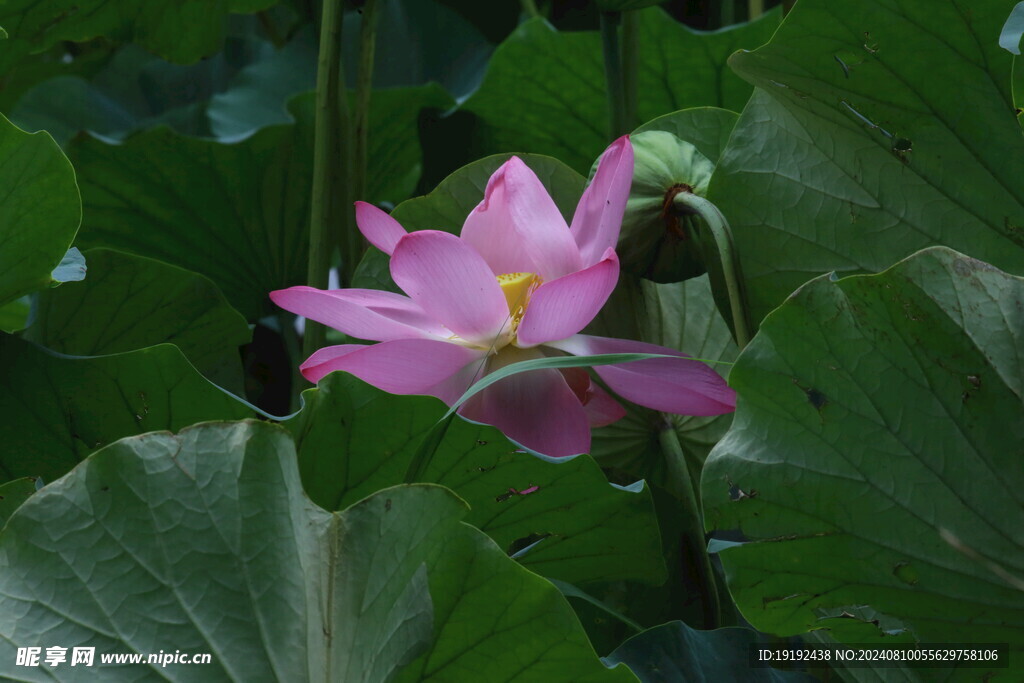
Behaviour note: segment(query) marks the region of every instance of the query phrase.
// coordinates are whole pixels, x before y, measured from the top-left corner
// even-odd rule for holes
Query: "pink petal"
[[[384,211],[366,202],[356,200],[355,205],[356,223],[361,232],[370,243],[390,256],[398,242],[407,232],[397,221]]]
[[[467,402],[458,412],[472,420],[495,426],[511,439],[532,450],[554,457],[563,457],[587,452],[590,447],[590,429],[586,414],[575,394],[569,387],[558,370],[545,369],[525,372],[510,376],[485,389]]]
[[[607,249],[602,260],[587,268],[543,284],[532,294],[530,301],[517,332],[519,344],[526,347],[533,346],[569,337],[577,333],[590,323],[604,305],[615,286],[619,275],[619,262],[613,249]]]
[[[360,339],[383,341],[405,338],[447,338],[452,333],[432,320],[412,299],[394,293],[374,290],[352,289],[326,291],[304,286],[299,286],[271,292],[269,297],[281,308],[318,322]]]
[[[562,368],[560,372],[584,408],[591,426],[596,427],[606,426],[620,419],[626,415],[625,409],[597,384],[592,381],[587,371],[582,368]]]
[[[583,265],[588,266],[598,261],[608,248],[614,248],[617,244],[627,200],[629,196],[634,166],[634,154],[628,135],[615,140],[603,154],[593,180],[584,193],[576,209],[570,229],[579,248]]]
[[[494,275],[483,259],[474,249],[454,235],[439,231],[425,230],[408,234],[400,240],[393,253],[390,264],[393,279],[427,314],[467,341],[485,347],[490,346],[508,323],[509,311],[505,297]]]
[[[418,339],[402,339],[371,345],[344,345],[327,347],[317,351],[300,366],[303,375],[314,384],[332,371],[345,371],[384,391],[396,394],[412,394],[437,395],[445,392],[445,383],[469,365],[479,366],[485,360],[485,352],[442,341]]]
[[[595,370],[608,385],[621,396],[637,404],[668,413],[699,416],[709,416],[732,412],[735,408],[735,393],[712,368],[701,362],[688,359],[686,354],[660,346],[640,342],[583,335],[577,335],[565,340],[548,343],[548,346],[576,355],[586,355],[616,353],[657,353],[678,356],[678,359],[651,359],[615,365],[595,366]]]
[[[529,167],[517,157],[512,157],[490,177],[483,200],[468,216],[461,232],[462,238],[482,255],[495,274],[522,272],[536,273],[547,281],[581,269],[582,265],[576,243],[557,207],[540,181]]]

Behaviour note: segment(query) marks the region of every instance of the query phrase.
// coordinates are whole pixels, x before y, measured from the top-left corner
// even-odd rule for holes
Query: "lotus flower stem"
[[[622,59],[618,34],[618,28],[621,21],[621,12],[600,12],[600,27],[604,59],[609,119],[609,139],[614,139],[628,132],[626,121],[625,88],[623,77]]]
[[[685,534],[688,561],[692,563],[691,571],[698,579],[700,585],[704,622],[703,628],[709,630],[717,628],[721,623],[720,601],[714,572],[707,549],[702,516],[696,488],[690,474],[685,455],[672,423],[666,418],[659,435],[660,446],[667,462],[670,481],[669,490],[684,504],[689,522]]]
[[[378,4],[378,0],[366,0],[362,13],[362,20],[360,34],[360,52],[356,84],[354,115],[354,135],[352,173],[352,197],[366,197],[366,179],[368,175],[368,135],[374,66]],[[350,222],[347,226],[341,246],[343,258],[344,281],[348,283],[365,249],[365,243],[355,225]],[[346,213],[351,213],[350,203],[345,203]]]
[[[323,7],[318,63],[312,199],[311,203],[309,253],[307,278],[310,286],[324,288],[328,286],[330,264],[335,238],[329,228],[340,224],[346,234],[354,231],[344,229],[355,219],[347,220],[350,205],[341,194],[348,192],[350,167],[347,155],[342,153],[347,139],[348,118],[340,46],[343,17],[342,0],[324,0]],[[325,328],[319,323],[307,320],[303,345],[306,355],[325,345]]]
[[[730,227],[724,216],[714,204],[706,199],[690,192],[680,192],[673,197],[677,207],[684,207],[698,214],[708,227],[715,241],[727,288],[736,341],[740,349],[744,348],[750,340],[745,300],[739,275],[738,260]]]

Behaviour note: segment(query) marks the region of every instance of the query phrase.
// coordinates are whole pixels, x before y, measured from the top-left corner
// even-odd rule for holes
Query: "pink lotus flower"
[[[673,350],[645,343],[578,334],[604,306],[620,275],[615,247],[632,179],[633,153],[628,137],[621,137],[606,150],[592,183],[584,193],[569,227],[538,178],[520,159],[513,157],[491,176],[482,202],[468,215],[459,237],[432,229],[409,233],[389,215],[364,202],[356,202],[357,224],[368,241],[391,256],[390,270],[395,282],[408,296],[383,291],[352,289],[326,291],[300,286],[270,293],[276,305],[359,338],[381,342],[373,345],[347,344],[320,349],[301,365],[302,374],[312,382],[340,369],[390,393],[433,395],[451,405],[481,376],[517,361],[567,354],[582,355],[630,352],[670,354],[677,357],[594,367],[598,374],[621,397],[659,411],[704,416],[732,412],[736,396],[714,370]],[[558,458],[590,450],[590,427],[608,425],[625,415],[625,409],[580,368],[530,370],[498,381],[469,400],[458,411],[466,418],[495,426],[524,447]]]

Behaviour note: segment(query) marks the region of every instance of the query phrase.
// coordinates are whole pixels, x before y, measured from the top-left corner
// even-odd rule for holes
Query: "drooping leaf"
[[[466,520],[489,534],[506,551],[513,552],[534,541],[541,541],[521,558],[522,563],[540,574],[576,583],[624,579],[655,583],[665,580],[657,528],[648,490],[628,491],[610,485],[594,462],[587,455],[559,463],[520,452],[497,429],[455,419],[422,478],[451,488],[472,507]],[[297,438],[300,470],[307,492],[314,501],[329,509],[341,509],[378,489],[400,482],[421,440],[444,412],[444,405],[433,397],[391,396],[345,373],[334,373],[304,395],[305,409],[287,425]]]
[[[493,173],[513,155],[501,154],[480,159],[461,168],[450,175],[427,195],[406,200],[396,207],[391,215],[408,231],[431,229],[459,234],[467,216],[482,201],[488,180]],[[573,214],[585,187],[586,179],[556,159],[532,154],[518,154],[520,158],[534,171],[551,196],[567,221],[571,221]],[[378,250],[370,247],[355,272],[353,286],[397,291],[388,271],[388,257]]]
[[[94,356],[124,352],[164,343],[174,343],[198,370],[212,381],[237,393],[242,391],[241,365],[238,347],[248,342],[251,334],[244,318],[229,305],[215,285],[206,277],[153,260],[102,249],[87,251],[90,273],[83,283],[63,286],[39,294],[35,318],[22,337],[60,353],[82,356]]]
[[[596,657],[573,614],[553,586],[510,561],[486,536],[462,522],[466,505],[442,486],[421,485],[387,488],[340,513],[326,513],[303,497],[293,447],[284,430],[265,423],[211,423],[189,428],[177,436],[160,432],[126,439],[101,450],[66,477],[38,492],[13,515],[0,535],[0,556],[6,569],[0,576],[0,671],[6,677],[22,677],[25,669],[15,665],[15,647],[53,640],[67,647],[95,646],[97,666],[88,670],[91,677],[146,676],[215,681],[264,679],[313,681],[452,680],[506,681],[510,676],[545,681],[635,681],[627,668],[606,669]],[[182,651],[213,654],[209,665],[100,668],[101,653],[158,651],[169,642]],[[65,665],[46,672],[58,680],[73,680],[78,670]]]
[[[4,187],[0,205],[0,306],[23,295],[48,286],[52,270],[57,267],[76,235],[81,217],[81,203],[72,165],[47,133],[28,134],[19,129],[0,114],[0,187]]]
[[[707,459],[702,485],[707,528],[740,531],[751,541],[720,552],[732,594],[744,616],[759,630],[784,636],[826,627],[836,612],[867,608],[898,622],[921,642],[1010,642],[1012,668],[1024,649],[1024,593],[1011,580],[1024,575],[1024,534],[1014,513],[1024,505],[1024,469],[1019,466],[1024,439],[1023,280],[942,247],[920,252],[881,274],[832,280],[826,275],[805,285],[765,320],[758,335],[740,356],[729,378],[740,398],[733,426]],[[835,636],[851,637],[838,628]]]
[[[760,88],[743,113],[712,180],[709,196],[731,221],[756,323],[804,281],[826,272],[876,272],[922,248],[941,243],[1014,273],[1024,272],[1024,139],[1015,120],[1010,90],[1011,55],[995,42],[1010,4],[969,7],[955,0],[864,2],[856,0],[800,0],[770,43],[751,53],[739,52],[729,62],[736,72]]]
[[[267,292],[304,281],[308,255],[308,216],[310,196],[312,145],[312,102],[308,97],[292,101],[296,124],[268,127],[242,142],[231,145],[183,136],[164,127],[135,134],[122,145],[111,145],[93,137],[83,136],[73,142],[68,151],[79,175],[86,215],[79,242],[85,247],[107,247],[159,260],[205,275],[220,287],[230,303],[251,321],[273,310]]]
[[[488,373],[474,383],[452,404],[444,417],[454,414],[459,407],[488,387],[506,378],[519,373],[545,369],[585,368],[594,366],[613,365],[657,358],[673,358],[671,354],[649,353],[611,353],[582,356],[555,356],[515,362]]]
[[[255,12],[275,4],[276,0],[154,0],[141,3],[130,0],[95,0],[85,3],[74,0],[11,0],[0,7],[0,22],[9,33],[4,56],[0,61],[0,73],[6,72],[17,59],[29,53],[42,51],[62,41],[83,41],[102,36],[121,42],[134,42],[174,62],[191,63],[218,50],[224,38],[226,14]]]
[[[541,19],[533,19],[520,26],[495,52],[481,87],[463,106],[482,119],[483,148],[488,152],[525,151],[553,155],[584,174],[608,142],[605,87],[600,36],[595,32],[559,33]],[[739,48],[754,48],[768,40],[778,23],[779,14],[772,11],[750,24],[711,33],[696,32],[670,19],[661,9],[649,8],[639,14],[640,65],[637,84],[639,117],[645,121],[683,108],[710,105],[739,111],[752,90],[726,67],[726,58]]]
[[[42,476],[47,482],[63,475],[93,450],[125,436],[161,429],[177,430],[199,421],[218,419],[238,419],[252,414],[241,402],[217,389],[195,371],[178,349],[166,344],[128,353],[90,358],[64,357],[9,335],[0,334],[0,413],[5,417],[0,423],[0,480],[26,476]]]
[[[680,620],[649,629],[629,639],[603,660],[609,664],[626,663],[643,683],[654,683],[664,681],[741,681],[753,683],[812,683],[818,679],[810,675],[795,671],[784,671],[773,668],[754,668],[749,665],[749,648],[757,642],[755,634],[750,629],[733,627],[706,631],[692,629]]]

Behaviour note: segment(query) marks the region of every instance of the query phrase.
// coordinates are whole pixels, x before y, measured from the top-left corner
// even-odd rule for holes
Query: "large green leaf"
[[[491,152],[517,150],[541,153],[558,157],[580,172],[585,172],[609,141],[605,125],[607,117],[601,38],[596,32],[559,33],[541,19],[534,19],[521,25],[495,52],[481,87],[465,104],[465,108],[481,117],[484,150]],[[639,12],[640,58],[637,88],[639,117],[646,120],[687,107],[710,105],[739,110],[750,96],[751,88],[728,70],[725,59],[739,48],[754,48],[768,40],[778,23],[778,12],[771,12],[753,23],[710,33],[696,32],[670,19],[661,9],[653,8]]]
[[[243,418],[251,414],[246,407],[202,378],[174,346],[162,345],[127,353],[90,358],[63,357],[12,336],[0,333],[0,413],[5,417],[0,423],[0,479],[41,475],[47,482],[66,473],[93,450],[125,436],[161,429],[176,430],[202,420]]]
[[[658,530],[649,492],[641,488],[627,490],[609,485],[599,467],[587,455],[556,463],[518,451],[497,429],[455,419],[422,478],[451,488],[473,508],[466,520],[489,534],[503,548],[512,553],[535,541],[541,541],[522,556],[522,563],[540,574],[576,583],[628,579],[658,584],[665,579]],[[328,509],[341,509],[381,488],[400,482],[420,442],[446,409],[432,397],[392,396],[344,373],[334,373],[304,395],[305,409],[287,425],[296,436],[300,469],[307,492],[314,501]]]
[[[47,133],[28,134],[16,127],[0,114],[0,187],[4,187],[0,205],[0,306],[51,283],[50,275],[67,251],[77,232],[81,216],[81,205],[74,171],[67,159]]]
[[[4,56],[0,61],[0,73],[6,72],[17,59],[29,53],[42,51],[62,41],[83,41],[102,36],[121,42],[134,42],[174,62],[189,63],[216,52],[223,40],[226,15],[231,12],[253,12],[275,4],[276,0],[150,0],[143,2],[127,0],[10,0],[0,6],[0,22],[9,34]]]
[[[922,248],[941,243],[1014,273],[1024,273],[1024,141],[1015,120],[1010,91],[1011,55],[998,46],[996,38],[1012,3],[1000,0],[968,5],[954,0],[889,0],[867,3],[856,0],[800,0],[770,44],[750,53],[737,53],[729,63],[739,74],[760,88],[743,113],[712,180],[709,195],[732,223],[756,323],[808,278],[833,270],[843,273],[880,270]]]
[[[69,284],[41,293],[38,298],[34,321],[22,336],[52,350],[71,355],[92,356],[130,351],[167,342],[176,345],[196,368],[215,383],[240,393],[242,388],[241,364],[238,347],[250,341],[251,333],[243,317],[229,306],[223,295],[208,278],[153,260],[102,249],[86,251],[90,274],[83,282]]]
[[[109,247],[167,262],[209,277],[220,287],[232,305],[251,321],[273,310],[267,292],[303,282],[307,263],[312,147],[312,100],[306,97],[292,102],[297,124],[266,128],[244,141],[233,145],[186,137],[163,127],[138,133],[119,146],[86,136],[76,139],[68,149],[81,183],[85,216],[80,238],[82,245]]]
[[[13,515],[0,536],[0,556],[6,569],[0,576],[0,672],[18,679],[44,671],[15,666],[15,647],[48,644],[96,647],[98,665],[101,653],[176,651],[213,654],[210,665],[126,666],[103,668],[46,667],[45,674],[59,680],[136,680],[142,678],[182,681],[337,681],[456,680],[635,681],[627,668],[606,669],[597,658],[570,609],[553,586],[509,560],[486,536],[461,521],[467,506],[445,488],[429,485],[404,486],[383,490],[340,513],[326,513],[303,496],[291,443],[284,430],[265,423],[207,423],[178,434],[156,433],[126,439],[101,450],[66,477],[37,493]]]
[[[756,644],[756,633],[744,628],[725,628],[708,631],[694,630],[679,620],[652,628],[632,637],[603,659],[610,664],[626,663],[643,683],[656,683],[664,681],[740,681],[752,683],[779,683],[790,682],[813,683],[816,679],[806,674],[769,668],[753,668],[748,665],[750,648]]]
[[[1024,591],[1016,587],[1024,573],[1024,529],[1018,524],[1024,500],[1024,469],[1019,465],[1024,434],[1024,281],[945,248],[932,248],[911,257],[879,275],[832,279],[825,275],[805,285],[765,320],[758,335],[741,355],[729,378],[740,398],[732,429],[708,456],[702,484],[707,528],[740,531],[751,541],[720,553],[734,598],[746,618],[758,629],[783,636],[830,626],[829,619],[870,610],[886,619],[864,618],[859,631],[832,628],[836,638],[879,639],[886,620],[895,621],[921,642],[1010,642],[1017,673],[1024,662]]]
[[[427,195],[405,200],[391,214],[408,231],[428,229],[443,230],[458,235],[467,216],[482,201],[489,177],[513,155],[499,154],[477,160],[452,173]],[[519,154],[520,158],[535,172],[568,222],[572,217],[586,184],[585,178],[554,158],[531,154]],[[353,286],[397,291],[388,271],[388,257],[378,250],[371,248],[366,253],[355,273]]]

